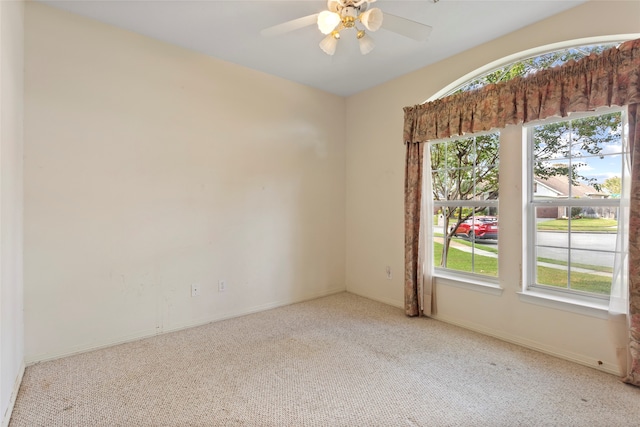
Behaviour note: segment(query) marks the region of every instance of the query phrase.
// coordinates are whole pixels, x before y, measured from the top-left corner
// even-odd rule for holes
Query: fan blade
[[[384,13],[382,28],[399,34],[418,41],[426,41],[432,30],[431,26],[414,21],[394,15],[388,13]]]
[[[260,33],[263,36],[267,37],[274,36],[286,33],[297,30],[304,27],[312,25],[317,23],[318,15],[320,14],[312,14],[276,25],[262,30]]]

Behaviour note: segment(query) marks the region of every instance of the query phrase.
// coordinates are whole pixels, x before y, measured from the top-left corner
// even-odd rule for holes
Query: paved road
[[[573,233],[571,245],[572,249],[571,254],[571,258],[572,262],[581,264],[613,267],[614,253],[616,242],[616,233]],[[568,234],[559,232],[538,232],[538,240],[537,257],[554,259],[564,261],[568,261],[568,250],[561,247],[568,247]],[[470,251],[469,247],[454,244],[457,238],[452,239],[453,246],[464,251]],[[493,253],[476,249],[476,253],[479,255],[495,257]],[[498,247],[497,241],[488,240],[477,242],[484,245],[494,245]]]
[[[573,233],[571,236],[571,258],[572,262],[591,265],[608,266],[613,266],[614,253],[616,242],[616,233]],[[553,246],[568,247],[568,236],[566,233],[552,232],[538,232],[538,248],[537,257],[551,258],[566,261],[568,258],[568,250],[560,248],[548,247]]]

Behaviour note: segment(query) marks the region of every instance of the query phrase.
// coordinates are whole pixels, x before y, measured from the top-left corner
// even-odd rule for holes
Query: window
[[[498,169],[499,133],[490,134],[430,143],[431,182],[433,198],[433,225],[434,229],[433,250],[433,263],[435,271],[498,277],[498,265],[497,243],[498,235]]]
[[[516,125],[496,132],[429,142],[425,157],[431,174],[424,183],[428,228],[425,235],[432,250],[425,251],[426,277],[436,278],[432,283],[462,287],[495,295],[518,280],[525,300],[599,315],[606,306],[614,282],[613,302],[619,282],[623,284],[625,247],[620,246],[628,237],[618,223],[623,211],[620,202],[625,174],[622,167],[627,148],[623,145],[622,126],[624,115],[621,108],[595,113],[571,115],[571,119],[551,119],[526,125]],[[468,80],[464,84],[455,83],[434,95],[433,99],[532,74],[610,48],[611,44],[576,47],[524,59]],[[500,210],[498,200],[498,175],[503,183]],[[499,171],[499,150],[502,154],[502,170]],[[498,260],[501,265],[502,277],[498,280]],[[500,228],[498,210],[503,214]]]
[[[611,290],[620,210],[621,183],[626,149],[623,136],[623,114],[619,111],[560,121],[548,121],[528,128],[528,211],[529,241],[527,257],[529,268],[529,288],[546,291],[557,292],[578,297],[608,299]]]
[[[444,96],[459,92],[464,92],[474,90],[485,86],[510,80],[516,77],[531,75],[543,69],[559,66],[571,60],[576,61],[593,53],[598,54],[609,48],[616,46],[619,43],[610,43],[606,44],[585,45],[558,50],[527,58],[521,60],[483,74],[467,81],[451,90],[447,91]]]

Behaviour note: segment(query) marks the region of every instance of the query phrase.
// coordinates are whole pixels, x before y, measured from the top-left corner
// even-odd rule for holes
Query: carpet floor
[[[34,365],[26,368],[9,427],[36,426],[604,426],[640,426],[640,389],[621,383],[617,377],[427,318],[406,318],[401,310],[348,293],[331,296]]]

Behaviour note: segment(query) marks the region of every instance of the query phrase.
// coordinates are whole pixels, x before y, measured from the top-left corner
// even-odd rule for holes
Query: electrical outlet
[[[200,285],[198,284],[192,284],[191,287],[191,296],[194,297],[199,296],[200,294]]]
[[[390,266],[386,266],[386,275],[388,280],[391,280],[392,278],[392,271]]]
[[[218,290],[219,292],[223,292],[226,291],[227,287],[226,281],[224,280],[219,280],[218,286]]]

